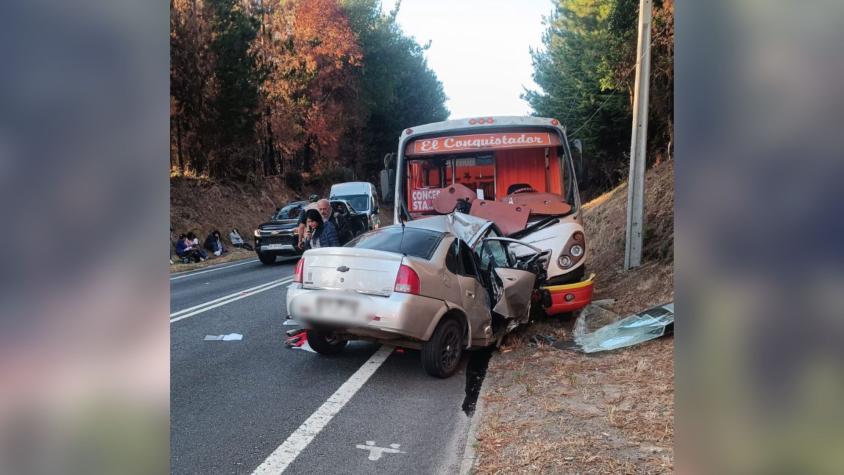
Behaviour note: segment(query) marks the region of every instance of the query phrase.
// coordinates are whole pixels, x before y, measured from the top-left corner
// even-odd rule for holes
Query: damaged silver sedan
[[[297,265],[293,282],[287,292],[287,310],[289,316],[301,322],[308,330],[308,343],[320,354],[338,354],[350,339],[367,340],[421,350],[422,364],[428,374],[438,377],[448,377],[456,371],[464,350],[488,346],[500,341],[506,333],[529,320],[531,308],[537,289],[544,283],[550,252],[516,240],[504,237],[492,221],[456,212],[381,228],[360,236],[343,247],[313,249],[306,252]],[[513,250],[517,246],[525,246],[529,252]]]

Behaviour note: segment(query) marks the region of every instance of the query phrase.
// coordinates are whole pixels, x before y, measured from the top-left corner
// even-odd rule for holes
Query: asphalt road
[[[171,472],[178,474],[252,473],[272,455],[282,453],[289,458],[285,473],[349,474],[396,473],[458,473],[470,419],[461,411],[466,382],[464,370],[446,380],[432,378],[422,371],[418,351],[393,352],[329,421],[320,416],[325,409],[353,376],[379,350],[379,345],[353,341],[343,354],[332,358],[284,346],[284,331],[295,327],[284,325],[284,305],[287,280],[292,274],[296,260],[280,261],[268,267],[258,261],[225,265],[171,276]],[[204,341],[205,335],[220,335],[242,333],[241,341]],[[292,455],[279,446],[298,445]],[[313,420],[322,422],[318,431],[310,430]],[[301,449],[302,434],[308,434],[309,443]],[[378,447],[389,450],[378,455]]]

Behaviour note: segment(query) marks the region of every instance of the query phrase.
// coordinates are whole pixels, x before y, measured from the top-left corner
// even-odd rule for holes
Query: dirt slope
[[[587,237],[588,254],[586,263],[588,271],[596,274],[596,299],[615,298],[617,302],[613,309],[619,313],[639,311],[649,306],[673,300],[673,248],[674,198],[674,161],[669,161],[652,167],[646,174],[645,208],[646,212],[643,248],[642,266],[627,272],[623,270],[627,196],[628,190],[626,183],[584,205],[584,224]]]
[[[300,193],[296,193],[287,188],[279,178],[268,178],[260,185],[215,182],[205,179],[181,178],[171,178],[170,187],[170,224],[173,231],[170,241],[175,241],[179,234],[193,231],[201,241],[213,230],[217,229],[222,233],[224,243],[228,244],[228,233],[230,229],[236,227],[247,242],[253,243],[253,231],[257,225],[268,220],[274,210],[293,200],[297,196],[305,199],[313,193],[326,197],[329,189],[309,189]],[[200,264],[176,264],[170,266],[171,272],[187,270],[236,259],[254,257],[254,252],[234,252],[221,258],[214,258]],[[380,209],[381,222],[385,225],[393,223],[392,206],[382,205]]]
[[[170,222],[175,234],[191,231],[197,234],[201,241],[212,229],[219,229],[227,243],[228,231],[236,226],[244,238],[251,238],[255,226],[267,220],[276,207],[283,206],[293,195],[278,179],[268,179],[260,186],[232,183],[218,183],[206,179],[172,178],[170,185]]]
[[[554,319],[528,326],[512,335],[491,360],[481,395],[474,472],[480,474],[582,473],[669,473],[673,471],[674,407],[674,340],[670,337],[619,350],[588,355],[572,351],[559,350],[542,343],[529,343],[535,335],[552,336],[559,340],[571,339],[573,319]],[[656,166],[647,173],[645,250],[642,267],[624,273],[623,264],[627,187],[623,185],[585,205],[584,215],[589,249],[587,263],[589,271],[597,273],[596,298],[617,298],[614,310],[626,314],[673,300],[673,161]]]

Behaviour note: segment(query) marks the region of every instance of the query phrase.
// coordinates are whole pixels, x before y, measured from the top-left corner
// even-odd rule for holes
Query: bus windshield
[[[442,190],[457,188],[469,202],[475,199],[516,204],[511,198],[517,195],[521,203],[531,194],[536,199],[556,201],[558,205],[549,207],[531,206],[531,215],[563,214],[573,209],[575,187],[571,182],[571,162],[559,134],[553,129],[507,129],[486,134],[450,134],[446,132],[409,141],[402,154],[399,185],[402,189],[398,197],[404,201],[404,209],[413,217],[438,213],[433,203]]]

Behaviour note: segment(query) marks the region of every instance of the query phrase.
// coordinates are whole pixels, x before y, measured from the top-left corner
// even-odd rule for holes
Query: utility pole
[[[649,91],[652,0],[640,0],[638,30],[637,58],[635,80],[631,145],[630,171],[628,183],[628,192],[625,257],[624,268],[628,269],[641,266],[642,247],[644,224],[644,197]]]

